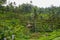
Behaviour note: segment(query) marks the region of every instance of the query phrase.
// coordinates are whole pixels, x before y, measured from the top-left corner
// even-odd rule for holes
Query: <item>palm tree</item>
[[[29,2],[32,3],[32,1]]]
[[[37,12],[36,7],[32,8],[34,9],[33,16],[33,29],[35,33],[36,31],[36,24]],[[34,2],[30,1],[31,4]]]

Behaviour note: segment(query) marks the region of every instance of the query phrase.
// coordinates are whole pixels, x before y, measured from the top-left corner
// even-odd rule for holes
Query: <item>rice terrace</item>
[[[7,0],[0,0],[0,40],[60,40],[60,5],[58,6],[51,5],[50,7],[39,7],[35,5],[33,5],[34,3],[35,1],[37,2],[37,3],[34,4],[37,4],[39,3],[37,1],[39,0],[34,0],[36,1],[33,0],[30,0],[29,3],[28,2],[27,4],[28,0],[26,0],[27,2],[25,3],[23,3],[20,5],[16,6],[17,3],[16,3],[18,1],[16,0],[15,0],[16,2],[11,2],[9,4],[9,1],[7,5]],[[23,2],[23,0],[21,1]],[[44,0],[46,1],[48,0]]]

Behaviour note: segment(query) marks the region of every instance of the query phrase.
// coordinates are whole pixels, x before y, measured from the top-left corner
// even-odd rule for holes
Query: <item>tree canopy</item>
[[[0,4],[2,4],[6,2],[6,0],[0,0]]]

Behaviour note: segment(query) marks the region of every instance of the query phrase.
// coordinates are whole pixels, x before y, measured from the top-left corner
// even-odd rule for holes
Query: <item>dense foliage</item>
[[[35,40],[56,40],[60,39],[59,36],[60,36],[59,32],[60,34],[59,30],[60,32],[59,28],[60,30],[60,7],[50,6],[52,7],[44,8],[40,8],[36,6],[34,6],[30,4],[23,4],[17,7],[15,5],[15,7],[11,4],[13,3],[10,4],[6,6],[4,6],[0,5],[0,40],[4,40],[2,39],[7,38],[7,40],[12,40],[12,35],[16,35],[15,36],[14,40],[21,40],[19,39],[26,40],[24,39],[29,40],[27,39],[32,40],[32,39]],[[33,26],[31,27],[32,26],[29,27],[26,25],[30,24]]]

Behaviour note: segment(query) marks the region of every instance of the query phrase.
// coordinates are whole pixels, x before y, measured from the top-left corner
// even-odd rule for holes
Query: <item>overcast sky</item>
[[[30,3],[30,1],[34,2],[32,4],[37,6],[40,7],[50,7],[51,5],[56,6],[60,6],[60,0],[7,0],[8,3],[13,2],[15,1],[17,5],[25,3]]]

